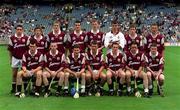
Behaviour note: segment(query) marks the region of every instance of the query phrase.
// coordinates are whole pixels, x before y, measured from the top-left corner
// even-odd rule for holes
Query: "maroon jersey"
[[[156,43],[157,45],[158,51],[161,55],[164,49],[164,36],[161,34],[156,35],[156,37],[153,37],[152,34],[148,34],[145,39],[145,45],[146,53],[149,53],[150,51],[150,47],[152,43]]]
[[[45,37],[43,36],[42,35],[38,41],[36,36],[33,36],[29,39],[32,40],[30,39],[35,39],[37,42],[36,46],[37,44],[37,50],[43,54],[45,54],[47,50],[46,51],[47,47],[47,41]]]
[[[111,51],[107,54],[106,59],[106,68],[110,68],[111,70],[116,71],[120,69],[120,68],[124,68],[123,57],[123,55],[119,50],[116,56],[114,58],[112,51]]]
[[[50,32],[48,35],[47,41],[50,43],[52,42],[53,43],[57,43],[58,48],[57,48],[59,52],[64,53],[65,53],[65,44],[67,40],[67,38],[64,32],[60,31],[62,32],[58,32],[60,33],[56,36],[54,33],[55,32]]]
[[[99,31],[97,33],[93,33],[93,31],[89,31],[91,32],[87,32],[87,43],[89,46],[92,41],[96,41],[98,44],[98,46],[99,48],[103,46],[104,44],[104,33]]]
[[[64,54],[63,54],[59,52],[57,51],[59,50],[57,50],[55,55],[52,54],[50,50],[48,53],[46,53],[45,57],[44,55],[45,67],[49,68],[51,71],[56,71],[60,69],[60,67],[64,67],[65,65],[65,58]]]
[[[43,55],[39,52],[36,50],[35,54],[33,55],[29,52],[31,51],[27,51],[27,52],[23,54],[22,66],[26,67],[28,70],[36,69],[36,68],[40,66],[43,67]]]
[[[81,31],[79,36],[75,33],[77,32],[74,32],[69,35],[68,41],[70,45],[70,49],[69,47],[70,51],[71,53],[72,51],[72,49],[73,45],[77,44],[80,45],[80,49],[82,53],[84,53],[86,48],[87,40],[87,38],[86,33],[85,33]]]
[[[86,54],[86,64],[92,66],[90,67],[94,70],[98,70],[102,67],[100,66],[104,66],[103,55],[102,53],[97,51],[96,55],[94,56],[92,53],[92,51],[88,51]]]
[[[161,68],[163,70],[164,65],[163,64],[163,59],[162,55],[161,55],[157,52],[158,53],[154,56],[153,57],[150,51],[147,55],[146,53],[145,59],[147,67],[148,67],[153,71],[159,71]]]
[[[22,37],[17,37],[16,33],[15,35],[11,36],[9,40],[8,50],[11,52],[12,56],[18,59],[22,59],[23,54],[27,51],[28,47],[29,39],[30,38],[25,35],[20,36]]]
[[[141,51],[143,51],[143,47],[142,40],[140,36],[136,35],[134,39],[129,35],[125,35],[126,43],[124,50],[124,51],[128,52],[126,51],[129,51],[130,47],[132,42],[136,42],[138,46],[138,49]]]
[[[132,69],[137,70],[142,66],[143,68],[144,66],[144,54],[140,52],[136,51],[138,52],[134,55],[129,51],[125,53],[124,59],[126,66],[127,66]]]
[[[68,56],[67,61],[67,68],[68,68],[73,71],[77,72],[84,68],[85,68],[85,57],[81,54],[80,53],[77,60],[75,60],[74,55],[74,53],[72,53],[72,54]]]

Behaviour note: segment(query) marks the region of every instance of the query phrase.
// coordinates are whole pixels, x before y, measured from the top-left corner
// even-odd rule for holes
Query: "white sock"
[[[131,91],[131,87],[127,87],[127,91],[130,92]]]
[[[148,92],[149,91],[146,87],[144,90],[144,92]]]
[[[153,88],[152,85],[149,85],[149,89],[152,89]]]

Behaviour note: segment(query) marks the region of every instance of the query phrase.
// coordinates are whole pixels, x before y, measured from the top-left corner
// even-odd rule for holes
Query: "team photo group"
[[[42,27],[35,27],[32,35],[26,35],[24,29],[23,25],[16,25],[14,35],[10,36],[8,47],[10,58],[10,62],[12,70],[12,86],[11,93],[20,98],[29,96],[30,94],[37,97],[48,97],[53,95],[63,97],[71,96],[75,98],[78,98],[82,96],[102,96],[106,95],[111,96],[130,96],[150,98],[155,94],[157,94],[164,98],[163,86],[165,78],[163,73],[164,69],[164,36],[159,31],[157,24],[150,24],[149,32],[146,36],[140,35],[137,33],[135,24],[130,24],[128,31],[124,33],[118,21],[111,21],[110,32],[101,32],[99,20],[93,19],[91,22],[91,30],[85,31],[82,29],[80,20],[74,23],[74,29],[68,32],[62,32],[60,22],[56,21],[52,24],[52,30],[49,30],[49,35],[44,35]]]

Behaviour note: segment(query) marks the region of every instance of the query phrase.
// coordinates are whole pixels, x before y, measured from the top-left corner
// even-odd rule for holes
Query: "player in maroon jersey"
[[[60,29],[60,22],[56,21],[55,21],[53,25],[53,28],[52,33],[51,31],[48,35],[47,40],[49,43],[50,45],[51,41],[53,43],[57,43],[58,47],[59,48],[57,48],[59,52],[64,53],[66,52],[66,44],[67,38],[66,34],[62,31]]]
[[[17,91],[15,95],[18,96],[20,96],[21,95],[22,81],[24,77],[27,78],[32,78],[30,77],[35,76],[36,78],[35,86],[36,84],[35,96],[39,96],[41,84],[42,84],[42,74],[43,60],[43,56],[39,51],[38,53],[37,48],[36,42],[35,40],[31,40],[29,46],[29,51],[28,51],[23,54],[22,65],[22,70],[18,72],[17,77],[17,83],[16,81],[17,87]]]
[[[81,53],[85,53],[85,51],[87,43],[87,37],[86,33],[81,30],[81,22],[80,21],[76,21],[74,25],[76,25],[74,27],[74,31],[72,34],[71,32],[68,38],[68,43],[70,47],[69,48],[70,53],[72,53],[72,49],[75,44],[76,46],[76,44],[80,46],[80,49]]]
[[[87,32],[87,40],[88,38],[87,42],[89,50],[90,50],[90,45],[92,41],[96,41],[98,44],[99,51],[100,49],[101,51],[104,46],[104,33],[99,30],[100,26],[99,21],[95,19],[93,19],[91,23],[91,27],[92,27],[91,31]]]
[[[125,35],[126,42],[124,50],[126,52],[130,50],[130,47],[132,42],[136,42],[138,45],[138,49],[141,51],[143,51],[143,46],[141,37],[136,33],[136,27],[133,23],[131,26],[130,24],[129,33]]]
[[[30,38],[31,39],[29,40],[34,39],[37,41],[37,50],[43,54],[45,54],[47,51],[47,41],[45,37],[46,36],[43,36],[42,28],[40,27],[35,27],[34,31],[34,35]]]
[[[144,42],[146,50],[146,53],[149,53],[150,51],[150,47],[152,43],[156,43],[157,44],[158,52],[164,56],[164,36],[160,33],[158,29],[158,25],[156,24],[152,24],[151,27],[151,33],[150,33],[145,37]]]
[[[112,50],[107,54],[106,59],[107,76],[107,81],[109,88],[109,95],[112,95],[110,96],[114,95],[114,87],[113,78],[116,79],[116,80],[119,85],[117,95],[120,96],[122,95],[122,92],[123,86],[125,82],[125,72],[123,71],[124,67],[123,58],[123,54],[120,52],[119,47],[119,43],[115,42],[113,43],[112,44]]]
[[[81,78],[81,93],[84,94],[85,92],[85,59],[84,54],[83,56],[81,52],[80,54],[80,46],[78,45],[74,45],[73,48],[73,53],[70,54],[67,58],[67,63],[65,75],[65,84],[64,91],[66,95],[68,92],[68,90],[69,78],[75,79],[73,78]]]
[[[152,95],[153,93],[152,78],[153,78],[158,81],[160,88],[158,88],[158,94],[162,96],[164,96],[163,92],[162,87],[163,86],[165,77],[164,78],[163,71],[164,66],[163,62],[163,58],[161,54],[157,51],[157,46],[154,42],[150,47],[150,52],[146,54],[145,59],[147,66],[147,72],[149,83],[149,94]],[[162,90],[159,90],[160,89]]]
[[[149,97],[148,92],[148,80],[147,75],[143,70],[145,64],[144,63],[144,54],[138,50],[138,46],[137,43],[133,42],[132,43],[130,49],[130,51],[126,52],[124,58],[124,60],[126,64],[126,77],[127,81],[126,79],[127,83],[127,92],[131,92],[131,77],[135,77],[136,79],[139,78],[143,79],[144,91],[144,97]]]
[[[56,96],[59,96],[64,82],[64,73],[63,71],[65,63],[65,55],[61,53],[57,50],[57,44],[55,43],[51,43],[50,46],[50,51],[47,53],[46,54],[44,58],[45,64],[45,69],[43,73],[43,82],[45,86],[45,93],[44,97],[48,97],[50,95],[49,84],[48,78],[52,78],[54,77],[58,79],[58,87],[56,92]]]
[[[85,54],[86,58],[86,62],[88,69],[86,73],[86,84],[87,84],[86,88],[89,96],[91,93],[90,88],[91,80],[92,78],[93,82],[97,81],[97,88],[96,92],[98,93],[96,93],[99,97],[99,95],[103,95],[102,91],[106,80],[106,75],[103,73],[104,65],[103,55],[101,51],[99,50],[98,49],[98,42],[96,41],[92,41],[91,44],[91,50],[89,51]]]
[[[15,34],[10,37],[8,47],[10,58],[11,65],[12,69],[12,88],[11,93],[15,93],[16,89],[16,80],[18,69],[19,68],[21,68],[22,62],[22,57],[24,53],[25,53],[28,48],[29,38],[25,35],[24,34],[24,29],[22,25],[17,25],[15,29],[16,29],[16,30]]]

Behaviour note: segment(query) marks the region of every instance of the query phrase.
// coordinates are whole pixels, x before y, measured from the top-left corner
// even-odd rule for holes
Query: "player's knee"
[[[152,77],[151,72],[147,72],[147,77],[150,78]]]
[[[86,74],[86,78],[87,80],[91,78],[91,75],[90,74]]]
[[[126,72],[125,74],[126,78],[130,78],[131,77],[131,73],[130,72]]]
[[[81,76],[84,80],[85,77],[85,73],[82,73]]]
[[[164,81],[165,78],[163,74],[162,73],[159,77],[160,82],[161,81]]]
[[[65,72],[64,76],[65,74],[65,78],[69,78],[69,73],[67,72]]]
[[[106,75],[105,74],[101,74],[101,77],[100,78],[104,80],[106,80]]]

